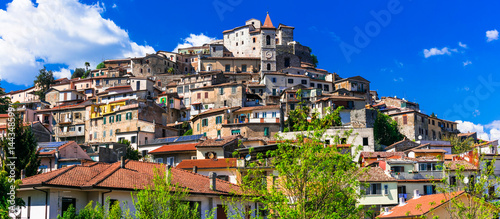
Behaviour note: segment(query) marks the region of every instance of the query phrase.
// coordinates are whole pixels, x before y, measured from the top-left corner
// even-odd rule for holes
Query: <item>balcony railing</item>
[[[265,158],[261,159],[253,160],[248,161],[243,159],[239,159],[237,162],[237,167],[242,168],[263,168],[272,167],[272,159],[274,158]]]
[[[443,172],[441,171],[420,171],[422,172],[409,173],[403,172],[395,173],[391,173],[392,177],[393,177],[399,180],[409,180],[428,179],[441,179],[443,176]]]
[[[56,137],[69,137],[84,136],[85,133],[82,130],[81,132],[75,131],[69,131],[65,132],[59,131],[61,132],[56,132]]]

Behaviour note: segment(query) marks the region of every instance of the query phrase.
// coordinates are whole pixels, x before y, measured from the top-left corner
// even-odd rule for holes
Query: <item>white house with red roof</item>
[[[70,204],[74,205],[77,212],[82,209],[91,201],[102,203],[108,198],[112,201],[121,201],[121,205],[130,209],[133,214],[135,210],[131,196],[137,194],[137,189],[142,189],[151,184],[157,170],[159,174],[164,176],[167,166],[163,164],[127,160],[111,164],[97,162],[87,165],[69,166],[58,170],[29,177],[22,180],[22,184],[17,192],[17,196],[23,199],[26,204],[22,209],[20,217],[37,219],[54,218],[66,211]],[[233,200],[242,194],[240,187],[227,181],[212,178],[177,168],[170,168],[172,183],[188,189],[189,195],[186,201],[199,203],[200,218],[205,218],[205,213],[217,208],[215,218],[227,218],[246,209],[235,210],[237,208],[254,209],[257,205],[253,203],[223,202],[227,198]],[[223,209],[223,204],[228,204],[230,210],[226,213]]]

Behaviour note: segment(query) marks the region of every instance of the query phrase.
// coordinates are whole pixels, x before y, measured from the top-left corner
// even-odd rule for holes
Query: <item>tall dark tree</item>
[[[375,121],[374,128],[374,133],[375,143],[379,145],[383,145],[387,146],[392,144],[403,139],[405,136],[399,132],[398,126],[396,121],[392,120],[389,116],[384,114],[380,112],[377,112],[377,117]]]
[[[43,67],[45,68],[39,70],[39,74],[37,75],[35,80],[34,82],[35,86],[39,88],[34,94],[38,95],[40,100],[43,101],[45,100],[45,92],[49,89],[51,85],[55,83],[55,81],[52,70],[47,71],[46,67]]]
[[[9,122],[6,135],[0,142],[0,147],[3,153],[2,162],[5,171],[7,167],[7,164],[13,161],[15,168],[15,174],[17,179],[19,179],[21,175],[21,171],[24,170],[27,177],[32,176],[37,174],[40,163],[37,150],[37,141],[30,126],[25,126],[21,119],[20,113],[19,113],[13,108],[9,108]],[[8,158],[13,155],[17,158],[10,161]]]
[[[72,79],[75,78],[81,78],[85,76],[86,75],[86,71],[82,68],[76,68],[71,77]]]
[[[6,94],[2,88],[0,88],[0,114],[6,114],[9,106],[10,100],[10,99],[11,98],[3,96]]]

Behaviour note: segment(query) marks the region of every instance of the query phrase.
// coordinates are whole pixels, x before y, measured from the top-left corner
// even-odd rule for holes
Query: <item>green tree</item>
[[[173,67],[169,67],[171,68],[168,68],[167,72],[170,74],[171,74],[175,73],[175,69]]]
[[[399,132],[398,126],[396,121],[392,120],[389,116],[384,114],[379,111],[378,110],[376,119],[374,125],[374,137],[376,145],[385,145],[387,146],[392,144],[403,139],[404,135]]]
[[[334,110],[330,107],[325,108],[326,113],[322,118],[320,113],[316,111],[311,112],[310,108],[302,103],[304,102],[299,102],[299,103],[296,109],[289,112],[288,119],[285,121],[286,125],[285,132],[292,131],[310,131],[320,129],[324,129],[329,128],[333,126],[341,126],[342,124],[340,117],[340,112],[343,108],[343,105]],[[298,100],[301,101],[302,91],[299,89],[296,93]],[[307,119],[310,117],[310,120]]]
[[[77,78],[81,78],[85,76],[86,75],[86,71],[82,68],[76,68],[73,73],[71,77],[72,79]]]
[[[45,101],[45,92],[49,89],[51,85],[55,83],[55,81],[52,70],[47,71],[46,67],[43,67],[45,68],[39,70],[39,74],[37,75],[35,80],[34,82],[35,86],[39,89],[35,91],[35,95],[37,95],[41,101]]]
[[[134,216],[138,219],[148,219],[152,218],[165,219],[169,218],[178,219],[182,218],[191,219],[199,218],[198,205],[191,206],[188,202],[185,202],[189,195],[187,188],[183,188],[178,185],[171,182],[172,178],[171,170],[168,170],[167,174],[162,174],[155,168],[155,176],[153,180],[153,185],[149,185],[144,189],[137,192],[136,197],[132,196],[132,198],[136,211]]]
[[[131,145],[130,141],[126,140],[127,139],[123,139],[117,142],[119,143],[127,145],[126,152],[124,159],[137,160],[138,160],[142,157],[139,152],[138,150],[132,148]]]
[[[96,67],[96,69],[100,69],[105,68],[105,64],[103,62],[99,63]]]
[[[193,130],[191,129],[187,130],[183,135],[184,136],[192,135],[193,134]]]
[[[40,164],[40,161],[38,157],[37,147],[38,147],[37,141],[32,131],[31,126],[25,126],[21,119],[20,113],[16,111],[16,107],[11,107],[9,110],[9,122],[6,134],[6,137],[0,140],[0,147],[2,151],[2,166],[7,168],[7,164],[12,162],[16,164],[14,165],[16,179],[21,177],[21,170],[24,170],[27,177],[38,174],[38,168]],[[15,155],[17,159],[13,160],[9,160],[9,155]]]
[[[317,67],[319,61],[318,60],[317,56],[313,54],[311,54],[312,63],[314,67]]]
[[[88,72],[90,67],[90,63],[89,62],[85,62],[85,65],[84,63],[86,70],[86,72]]]
[[[463,163],[450,163],[443,165],[444,171],[444,176],[439,182],[435,184],[437,192],[444,194],[446,199],[450,201],[444,207],[451,218],[470,219],[476,219],[498,218],[500,210],[492,201],[496,200],[500,195],[500,191],[494,187],[500,182],[500,178],[495,175],[495,160],[487,160],[481,155],[475,154],[478,158],[478,162],[480,169],[476,171],[471,171],[470,166]],[[465,192],[465,200],[452,198],[460,192]],[[430,209],[432,214],[434,210]],[[455,180],[449,180],[453,178]]]
[[[300,219],[319,218],[363,218],[363,206],[358,205],[358,201],[363,195],[358,191],[363,184],[358,180],[364,172],[352,159],[356,158],[350,152],[344,153],[336,146],[342,143],[342,138],[349,138],[352,134],[352,130],[340,132],[333,136],[327,136],[332,138],[331,146],[325,146],[324,141],[326,129],[317,129],[313,131],[306,131],[296,136],[296,141],[285,140],[277,136],[279,143],[276,150],[256,154],[257,161],[249,164],[247,168],[239,170],[242,177],[241,186],[245,194],[252,194],[244,198],[254,202],[261,203],[268,214],[267,218],[296,218]],[[268,171],[260,165],[266,163],[263,157],[267,157],[267,164],[273,168],[272,174],[268,176]],[[356,146],[355,151],[359,152],[362,146]],[[247,214],[252,212],[244,212]]]
[[[10,102],[10,98],[3,95],[5,95],[6,94],[3,89],[0,88],[0,114],[5,114],[7,113]],[[0,81],[1,83],[1,79]]]
[[[432,118],[437,118],[437,117],[433,111],[430,116]]]
[[[446,137],[442,140],[449,141],[453,147],[452,148],[452,153],[455,154],[459,154],[470,151],[472,150],[475,143],[474,139],[471,137],[468,138],[463,140],[461,138],[454,135],[450,135],[452,136]]]
[[[15,180],[11,178],[9,178],[9,175],[4,166],[0,172],[0,191],[2,195],[0,197],[1,197],[0,202],[0,218],[3,219],[10,219],[9,214],[9,209],[11,206],[16,206],[20,207],[25,205],[24,201],[20,198],[15,198],[14,203],[14,205],[11,205],[11,203],[9,203],[10,196],[8,195],[12,190],[11,186],[15,189],[17,190],[22,181],[19,179]]]

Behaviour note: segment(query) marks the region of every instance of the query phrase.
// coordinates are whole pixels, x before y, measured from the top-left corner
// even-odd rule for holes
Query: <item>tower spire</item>
[[[268,28],[275,28],[273,25],[269,15],[269,12],[267,12],[267,14],[263,27]]]

